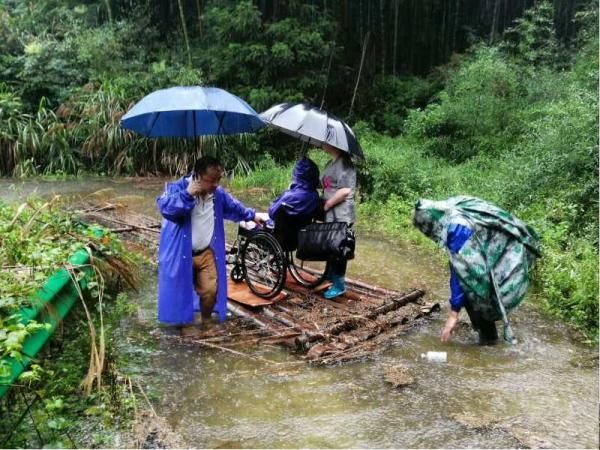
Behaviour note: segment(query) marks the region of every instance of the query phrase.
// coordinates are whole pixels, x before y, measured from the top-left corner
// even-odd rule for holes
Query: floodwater
[[[211,448],[468,448],[545,447],[598,448],[598,351],[579,342],[571,329],[540,313],[530,299],[511,316],[518,345],[475,346],[476,336],[467,326],[462,326],[453,341],[442,345],[438,337],[447,309],[447,272],[443,258],[426,251],[362,233],[358,227],[357,258],[349,264],[349,276],[384,287],[401,290],[425,286],[429,299],[441,302],[442,313],[395,340],[393,347],[374,359],[333,367],[290,365],[277,370],[265,362],[184,343],[165,334],[156,324],[156,273],[150,270],[140,293],[129,296],[139,305],[137,315],[121,322],[118,345],[124,371],[139,381],[149,396],[158,415],[165,417],[185,446]],[[0,200],[17,201],[33,191],[43,195],[83,196],[101,189],[112,189],[136,211],[157,216],[153,200],[160,193],[164,179],[134,180],[121,179],[56,182],[19,182],[0,180]],[[396,390],[384,381],[385,369],[391,366],[405,366],[415,378],[416,384]],[[238,350],[276,362],[297,361],[298,357],[279,347],[252,347]],[[448,352],[448,363],[427,363],[419,355],[430,350]],[[251,207],[254,199],[240,196]]]

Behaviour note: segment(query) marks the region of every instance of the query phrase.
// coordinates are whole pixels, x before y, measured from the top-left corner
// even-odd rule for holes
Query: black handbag
[[[326,261],[332,259],[341,258],[349,260],[354,258],[355,248],[355,236],[354,232],[346,222],[329,222],[325,223],[317,222],[300,229],[298,235],[298,246],[296,252],[296,257],[302,260],[311,261]]]

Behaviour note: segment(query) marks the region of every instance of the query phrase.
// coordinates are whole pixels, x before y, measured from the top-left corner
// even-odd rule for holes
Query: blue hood
[[[320,198],[316,188],[319,186],[319,170],[317,165],[307,157],[304,157],[297,161],[293,170],[291,186],[285,192],[272,203],[269,209],[269,217],[274,218],[279,209],[283,206],[288,215],[296,216],[299,215],[312,215],[317,209],[320,203]]]

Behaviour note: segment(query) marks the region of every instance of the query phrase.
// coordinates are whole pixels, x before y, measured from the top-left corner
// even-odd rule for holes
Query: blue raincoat
[[[274,219],[278,211],[283,208],[287,215],[292,216],[303,216],[312,217],[319,206],[321,202],[317,188],[320,184],[318,167],[310,158],[304,157],[297,161],[293,170],[291,183],[289,189],[272,202],[268,211],[270,217]]]
[[[162,196],[157,199],[157,205],[164,219],[162,225],[159,250],[158,319],[161,323],[172,325],[180,325],[192,323],[194,319],[194,311],[198,309],[198,297],[194,289],[193,280],[191,227],[191,215],[197,200],[186,191],[190,177],[184,177],[176,182],[168,184]],[[218,313],[221,322],[225,321],[227,309],[227,280],[225,250],[224,218],[235,222],[252,220],[255,216],[255,210],[246,207],[219,186],[214,193],[214,207],[215,221],[214,232],[210,245],[215,257],[218,283],[216,304],[213,310]]]

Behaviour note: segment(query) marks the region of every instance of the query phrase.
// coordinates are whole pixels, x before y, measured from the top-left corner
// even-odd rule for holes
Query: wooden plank
[[[278,295],[271,299],[264,299],[254,294],[249,288],[245,282],[241,282],[237,283],[230,279],[228,279],[228,298],[244,305],[255,307],[269,305],[287,298],[289,294],[284,291],[280,292]]]
[[[319,285],[311,289],[304,286],[298,283],[292,276],[288,274],[285,284],[286,289],[287,289],[304,294],[306,293],[313,292],[318,293],[324,291],[332,285],[331,281],[325,280]]]

